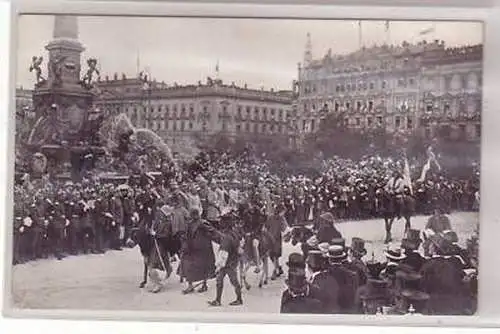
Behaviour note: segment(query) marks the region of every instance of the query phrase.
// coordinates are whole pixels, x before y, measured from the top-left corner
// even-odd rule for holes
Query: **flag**
[[[431,169],[431,164],[434,163],[438,169],[439,170],[441,170],[441,167],[437,160],[435,155],[433,151],[432,150],[432,146],[429,146],[428,150],[427,148],[428,159],[425,165],[423,166],[420,178],[418,180],[419,182],[423,182],[425,180],[427,172]]]
[[[387,33],[390,27],[390,24],[388,20],[386,21],[385,22],[385,30]]]
[[[430,27],[430,28],[425,29],[420,32],[420,35],[426,35],[431,33],[434,32],[435,28],[434,30],[434,27]]]
[[[404,162],[403,176],[404,180],[408,187],[410,191],[410,194],[413,195],[413,191],[410,173],[410,171],[408,159],[409,158],[405,157]]]
[[[219,60],[217,60],[216,67],[215,66],[215,70],[218,74],[219,70]]]

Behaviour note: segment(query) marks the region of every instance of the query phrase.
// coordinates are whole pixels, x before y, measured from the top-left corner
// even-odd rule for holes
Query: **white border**
[[[489,8],[473,7],[466,8],[434,7],[381,7],[373,5],[367,7],[351,6],[277,5],[167,3],[141,3],[135,2],[57,1],[39,0],[35,1],[16,1],[11,12],[14,23],[16,13],[29,13],[52,14],[57,13],[97,15],[173,16],[259,17],[272,18],[372,19],[451,20],[472,20],[485,22],[485,47],[483,89],[483,130],[481,196],[481,253],[479,315],[472,317],[415,317],[411,318],[393,317],[381,318],[354,316],[289,316],[229,313],[225,314],[156,312],[147,311],[141,312],[136,311],[104,312],[47,310],[43,311],[10,310],[8,299],[4,297],[4,313],[9,316],[18,317],[92,319],[106,320],[115,319],[186,321],[250,323],[294,323],[322,325],[330,324],[345,325],[428,326],[477,327],[495,327],[500,325],[500,304],[499,271],[496,265],[496,236],[500,236],[500,216],[494,211],[499,197],[495,191],[500,188],[500,178],[495,178],[495,172],[500,170],[500,160],[498,159],[500,134],[495,128],[500,122],[500,115],[495,107],[500,105],[500,88],[497,80],[500,76],[500,64],[495,56],[500,49],[500,9],[496,7]],[[9,107],[1,109],[10,111],[0,113],[1,125],[6,127],[1,133],[4,137],[0,142],[5,145],[2,151],[8,153],[6,161],[12,162],[13,154],[12,140],[14,119],[15,55],[15,39],[17,28],[13,24],[11,33],[10,54],[10,82],[8,94]],[[0,197],[7,199],[1,205],[5,205],[3,236],[11,236],[12,199],[10,192],[13,181],[13,163],[9,163],[0,173],[5,188],[0,186]],[[5,295],[10,294],[10,266],[5,259],[10,259],[11,237],[5,237],[6,252],[2,260],[5,267]],[[434,1],[437,6],[441,1]]]

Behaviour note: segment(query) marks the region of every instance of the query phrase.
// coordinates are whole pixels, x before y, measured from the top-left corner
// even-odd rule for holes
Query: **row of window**
[[[242,124],[238,124],[234,127],[236,132],[242,132],[265,133],[285,133],[286,127],[282,125],[249,123]],[[181,131],[194,131],[194,126],[193,122],[183,122],[185,121],[177,122],[171,122],[165,121],[161,122],[155,121],[147,121],[145,125],[149,128],[154,131],[164,130]],[[222,126],[222,131],[228,131],[228,123],[223,121]],[[208,131],[206,125],[203,125],[201,129],[204,132]]]
[[[362,91],[372,90],[379,89],[388,89],[389,87],[388,81],[384,80],[378,83],[374,81],[369,82],[363,81],[352,83],[337,84],[335,87],[335,92],[340,93]],[[416,79],[412,77],[413,78],[401,78],[397,80],[397,87],[401,88],[410,87],[416,87]],[[317,84],[305,84],[303,92],[304,94],[317,93],[318,89]],[[323,92],[328,90],[328,84],[325,80],[321,86]]]

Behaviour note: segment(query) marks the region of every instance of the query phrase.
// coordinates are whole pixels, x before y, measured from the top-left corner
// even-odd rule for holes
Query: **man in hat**
[[[347,268],[344,263],[347,258],[347,254],[344,247],[337,245],[331,245],[328,250],[328,258],[329,266],[328,270],[330,275],[335,279],[339,287],[338,304],[338,313],[347,314],[356,312],[355,298],[357,289],[356,274]]]
[[[452,235],[445,237],[442,235],[437,235],[431,239],[431,244],[429,251],[431,258],[421,267],[422,281],[422,290],[430,295],[429,304],[429,313],[435,315],[465,315],[473,313],[473,309],[474,301],[470,291],[465,286],[463,282],[464,276],[464,269],[467,268],[467,261],[461,255]]]
[[[231,220],[230,216],[223,216],[221,222],[221,232],[219,252],[219,258],[216,264],[216,297],[213,301],[209,302],[209,305],[214,306],[220,306],[223,289],[223,284],[225,276],[227,275],[235,290],[236,295],[236,299],[228,305],[233,306],[242,305],[243,303],[241,294],[242,290],[237,274],[237,270],[239,259],[240,236],[236,230],[234,222]]]
[[[317,298],[322,302],[323,309],[321,313],[330,314],[338,313],[339,309],[338,301],[339,297],[339,285],[333,276],[329,273],[328,269],[327,258],[320,250],[313,249],[309,251],[307,258],[307,265],[311,273],[309,280],[310,284],[316,288],[317,288],[318,294]]]
[[[350,270],[356,272],[358,280],[358,285],[361,286],[365,285],[367,280],[368,274],[368,270],[365,264],[362,259],[366,254],[367,252],[365,248],[365,242],[362,238],[353,237],[352,240],[350,250],[349,248],[351,258],[347,265]]]
[[[287,289],[282,293],[281,300],[280,313],[314,313],[312,314],[323,313],[324,309],[323,304],[318,298],[320,294],[316,287],[312,285],[307,281],[305,269],[305,261],[302,255],[298,253],[293,253],[289,255],[289,260],[287,264],[289,268],[288,273],[288,277],[286,281]]]
[[[424,255],[427,256],[429,255],[429,249],[431,242],[431,238],[435,235],[441,233],[446,230],[452,230],[450,220],[448,216],[444,214],[443,210],[440,207],[436,206],[434,210],[434,214],[429,219],[426,225],[424,232],[424,242],[423,246],[424,250]]]
[[[420,254],[418,250],[422,241],[420,237],[420,230],[410,229],[407,233],[405,237],[401,243],[401,247],[404,251],[406,258],[401,261],[402,264],[410,266],[416,271],[418,272],[426,261],[424,257]]]
[[[278,206],[271,216],[266,221],[264,225],[267,230],[272,237],[273,240],[272,247],[270,254],[270,258],[273,263],[274,267],[273,273],[270,280],[274,280],[283,274],[283,271],[279,262],[279,260],[282,255],[282,234],[287,234],[289,227],[284,216],[285,210],[283,206]]]

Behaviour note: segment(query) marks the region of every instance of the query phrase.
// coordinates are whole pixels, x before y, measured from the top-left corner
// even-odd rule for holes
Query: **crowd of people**
[[[47,176],[31,181],[28,173],[16,183],[14,197],[14,264],[51,256],[61,260],[66,256],[84,253],[102,253],[138,244],[152,274],[159,270],[171,275],[171,261],[180,261],[177,274],[188,283],[184,293],[207,291],[207,279],[216,278],[217,295],[210,305],[220,306],[223,280],[227,274],[236,290],[236,299],[231,305],[242,305],[241,284],[236,269],[242,255],[247,253],[259,271],[264,257],[269,253],[274,265],[272,280],[284,273],[280,264],[282,235],[291,238],[295,226],[312,225],[310,238],[302,240],[304,253],[289,255],[287,288],[282,297],[282,312],[357,313],[379,312],[384,305],[399,305],[398,310],[408,311],[409,303],[416,311],[438,314],[457,311],[434,305],[431,301],[456,307],[465,313],[474,311],[473,298],[466,293],[475,289],[464,289],[463,270],[472,269],[471,262],[456,244],[456,235],[444,228],[446,217],[442,214],[434,216],[424,242],[428,260],[415,260],[420,241],[420,232],[409,230],[402,249],[387,251],[387,263],[363,263],[363,240],[355,239],[349,248],[332,223],[344,219],[360,219],[381,216],[377,194],[384,192],[394,193],[395,189],[388,189],[388,184],[401,177],[401,166],[390,159],[371,157],[356,162],[337,158],[325,161],[322,170],[315,175],[284,176],[272,173],[268,162],[244,154],[236,156],[226,153],[205,153],[188,163],[166,164],[159,161],[157,170],[142,171],[136,176],[101,175],[87,174],[80,183]],[[479,198],[477,174],[466,180],[457,180],[439,173],[429,174],[424,179],[403,186],[404,195],[415,198],[417,213],[430,214],[434,208],[440,208],[444,214],[453,210],[477,210]],[[159,280],[152,278],[154,293],[162,289]],[[443,277],[435,266],[450,268]],[[219,254],[214,254],[212,242],[219,243]],[[453,300],[454,296],[461,296],[461,306]],[[424,299],[433,307],[423,309]],[[421,282],[419,290],[412,285],[416,281]]]

